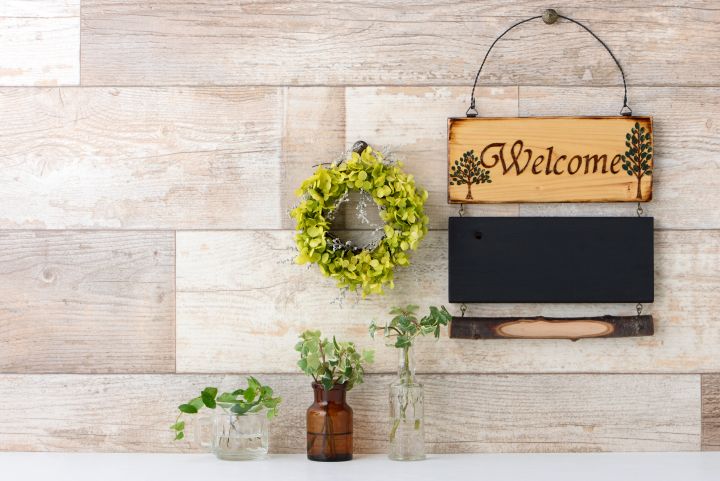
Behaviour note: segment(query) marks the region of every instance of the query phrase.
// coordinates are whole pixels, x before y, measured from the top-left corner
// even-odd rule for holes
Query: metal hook
[[[547,24],[553,24],[558,20],[559,16],[557,12],[553,9],[546,9],[542,16],[543,21]]]
[[[362,140],[358,140],[352,147],[352,151],[357,153],[360,154],[368,147],[368,143]]]

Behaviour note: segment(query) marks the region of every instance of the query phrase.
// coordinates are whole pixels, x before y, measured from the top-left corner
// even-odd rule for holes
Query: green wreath
[[[415,249],[427,232],[428,218],[423,211],[428,192],[415,186],[414,177],[403,172],[400,163],[390,163],[385,161],[381,153],[368,146],[359,153],[354,151],[342,162],[333,165],[329,168],[318,167],[314,174],[303,182],[296,193],[302,200],[290,213],[296,221],[297,234],[295,238],[299,254],[296,260],[297,264],[316,263],[324,275],[336,280],[338,287],[353,290],[361,289],[363,297],[372,293],[383,293],[384,285],[394,287],[393,270],[396,265],[409,266],[409,251]],[[338,242],[330,232],[332,222],[330,218],[340,200],[353,190],[367,192],[379,207],[381,219],[385,222],[383,236],[377,243],[360,248]]]

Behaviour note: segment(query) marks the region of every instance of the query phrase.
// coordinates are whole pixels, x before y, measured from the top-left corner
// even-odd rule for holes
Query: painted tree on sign
[[[473,149],[464,153],[461,158],[457,159],[451,167],[450,178],[449,185],[467,185],[467,192],[466,199],[473,199],[471,189],[472,184],[491,183],[490,175],[490,171],[481,167],[478,157],[475,155]]]
[[[623,162],[622,167],[629,176],[634,176],[637,180],[637,184],[636,199],[640,200],[642,198],[641,187],[641,179],[646,175],[652,175],[652,160],[653,156],[651,142],[651,133],[647,131],[636,122],[630,133],[626,133],[626,145],[628,149],[623,158]]]

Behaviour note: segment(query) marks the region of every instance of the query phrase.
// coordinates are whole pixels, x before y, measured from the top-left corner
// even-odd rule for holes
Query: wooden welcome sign
[[[613,117],[468,118],[452,118],[448,120],[448,203],[575,202],[647,202],[652,198],[653,149],[652,117],[617,116]]]
[[[646,202],[651,200],[654,159],[652,118],[633,116],[628,103],[628,92],[625,74],[617,58],[606,44],[584,24],[548,8],[544,13],[518,21],[502,32],[490,45],[475,76],[466,118],[448,118],[448,203],[590,202]],[[461,317],[453,317],[449,337],[472,339],[567,339],[647,336],[655,334],[652,315],[642,315],[642,303],[654,300],[653,219],[641,217],[642,211],[638,205],[636,218],[588,218],[466,218],[461,216],[449,219],[449,301],[461,303]],[[561,19],[585,30],[597,40],[615,63],[622,79],[623,95],[618,117],[479,118],[475,95],[479,77],[491,51],[501,38],[517,27],[539,19],[550,25]],[[636,302],[636,316],[586,316],[571,318],[549,318],[534,316],[504,317],[465,317],[465,302]]]

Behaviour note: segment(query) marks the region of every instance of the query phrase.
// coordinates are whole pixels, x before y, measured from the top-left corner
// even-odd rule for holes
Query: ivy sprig
[[[300,353],[300,359],[297,364],[302,371],[313,378],[315,382],[321,383],[325,390],[330,390],[335,385],[345,384],[347,391],[363,382],[364,374],[364,363],[372,363],[374,359],[374,351],[370,350],[359,351],[353,342],[338,342],[334,336],[331,340],[321,337],[321,331],[307,330],[300,335],[300,340],[294,348]]]
[[[415,305],[409,305],[405,307],[395,307],[388,312],[394,317],[383,326],[379,326],[374,320],[370,323],[369,332],[373,339],[379,330],[388,341],[388,345],[398,348],[409,348],[417,337],[433,334],[436,339],[440,337],[440,332],[441,326],[446,326],[452,317],[443,305],[439,308],[430,305],[429,314],[419,319],[417,313],[419,306]]]
[[[185,414],[196,414],[203,408],[215,409],[219,406],[226,411],[242,416],[247,414],[256,413],[266,410],[267,419],[273,419],[278,414],[278,407],[282,400],[280,397],[275,397],[272,388],[262,384],[255,378],[251,376],[247,378],[247,388],[219,394],[217,387],[207,387],[201,391],[200,396],[178,406],[179,412],[176,421],[170,428],[176,433],[175,440],[179,440],[184,438],[185,421],[180,418]]]

